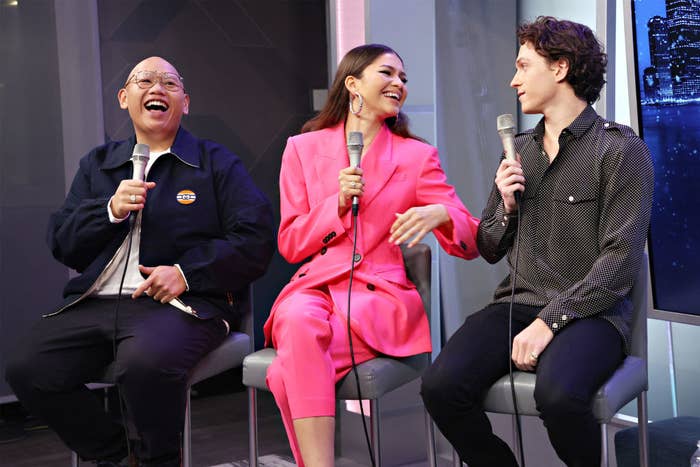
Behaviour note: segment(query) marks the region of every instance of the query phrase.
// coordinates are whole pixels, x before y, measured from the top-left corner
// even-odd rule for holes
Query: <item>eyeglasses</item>
[[[176,74],[167,72],[145,71],[138,71],[129,78],[125,84],[125,88],[130,82],[135,82],[140,89],[149,89],[154,86],[159,81],[166,90],[173,92],[184,89],[183,78]]]

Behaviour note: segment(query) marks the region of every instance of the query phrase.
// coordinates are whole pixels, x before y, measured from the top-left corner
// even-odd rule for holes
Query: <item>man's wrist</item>
[[[180,265],[176,263],[175,262],[174,266],[179,272],[185,284],[186,289],[185,290],[185,291],[189,291],[190,290],[189,285],[186,278],[184,273]]]
[[[114,196],[112,196],[109,200],[108,202],[107,209],[110,222],[114,224],[123,222],[125,220],[130,217],[130,212],[127,212],[126,216],[121,218],[118,217],[113,213],[112,208],[112,203]]]

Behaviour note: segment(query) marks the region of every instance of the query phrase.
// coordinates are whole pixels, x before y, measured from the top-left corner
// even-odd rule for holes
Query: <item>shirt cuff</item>
[[[130,214],[130,212],[123,218],[117,218],[113,213],[111,209],[111,204],[114,197],[113,195],[109,200],[107,206],[107,210],[110,222],[114,224],[120,223],[129,218]]]
[[[190,289],[190,288],[184,273],[180,265],[176,263],[176,264],[173,265],[177,268],[181,275],[185,283],[186,287],[186,291],[189,291]]]
[[[556,311],[550,310],[548,311],[545,307],[538,315],[539,318],[543,320],[553,333],[556,334],[563,329],[566,325],[570,323],[572,317],[564,311]]]
[[[500,236],[502,236],[511,231],[514,230],[517,225],[518,215],[517,211],[513,213],[507,214],[504,206],[502,202],[496,209],[494,215],[497,222],[497,226],[496,226]]]

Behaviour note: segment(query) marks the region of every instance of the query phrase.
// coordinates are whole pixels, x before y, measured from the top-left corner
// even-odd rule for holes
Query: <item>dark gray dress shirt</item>
[[[599,317],[611,322],[621,335],[628,350],[632,307],[628,296],[639,269],[648,230],[653,190],[653,170],[651,157],[647,146],[629,127],[604,120],[589,106],[559,135],[559,152],[551,164],[543,148],[544,118],[534,129],[516,135],[516,150],[520,154],[526,183],[520,207],[521,218],[519,256],[515,296],[515,303],[543,307],[538,315],[555,334],[576,319]],[[477,244],[481,254],[489,263],[495,263],[507,254],[511,272],[496,289],[493,302],[508,302],[511,294],[511,279],[515,262],[515,240],[518,220],[517,214],[505,215],[501,194],[494,184],[478,230]]]

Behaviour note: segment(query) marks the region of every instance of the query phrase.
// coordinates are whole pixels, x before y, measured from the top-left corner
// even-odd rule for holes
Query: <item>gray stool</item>
[[[593,401],[593,414],[601,425],[602,456],[603,465],[608,466],[607,425],[617,412],[632,399],[637,398],[639,427],[639,459],[641,467],[648,467],[647,424],[647,391],[648,387],[647,370],[647,322],[648,300],[648,259],[645,253],[639,273],[632,290],[633,316],[631,339],[631,352],[612,376],[597,392]],[[534,399],[535,373],[515,371],[514,376],[514,385],[520,415],[539,415]],[[484,408],[487,412],[510,414],[514,413],[508,374],[494,383],[485,397]]]
[[[362,398],[370,401],[370,420],[372,449],[377,466],[381,466],[379,418],[379,399],[385,394],[421,376],[430,363],[430,354],[421,354],[403,358],[379,357],[357,365]],[[256,390],[269,390],[266,384],[267,369],[277,354],[272,348],[266,348],[247,356],[243,363],[243,383],[249,388],[249,466],[258,467],[257,412]],[[409,279],[415,284],[421,296],[426,313],[430,314],[431,258],[430,248],[424,244],[418,244],[411,248],[404,248],[403,252],[405,265]],[[336,398],[340,400],[358,400],[358,396],[354,374],[352,372],[336,384]],[[427,444],[429,463],[431,467],[436,466],[434,432],[432,421],[426,411],[425,415],[428,437]]]

